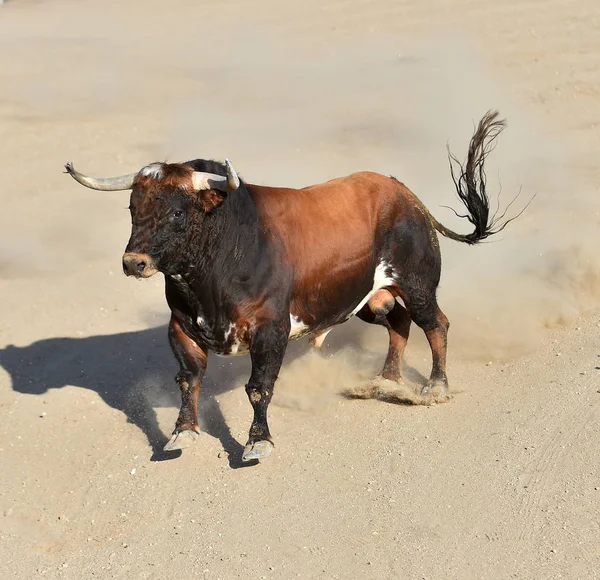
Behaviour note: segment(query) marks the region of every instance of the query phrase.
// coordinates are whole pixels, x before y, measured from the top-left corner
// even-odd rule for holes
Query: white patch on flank
[[[203,326],[204,322],[203,318],[200,316],[198,316],[196,321],[198,326],[201,327]]]
[[[395,280],[386,272],[392,273],[391,266],[385,262],[381,262],[376,268],[374,276],[373,288],[363,299],[351,313],[349,318],[355,315],[379,289],[395,284]]]
[[[305,324],[298,318],[292,314],[290,314],[290,318],[291,326],[289,335],[289,339],[297,338],[305,334],[308,330],[308,326]]]
[[[162,176],[162,163],[153,163],[142,168],[139,173],[144,176],[148,177],[152,177],[159,180]]]

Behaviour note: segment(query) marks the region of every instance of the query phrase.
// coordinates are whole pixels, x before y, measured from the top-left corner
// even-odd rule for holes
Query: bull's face
[[[222,201],[224,193],[234,191],[240,184],[236,172],[226,159],[226,176],[194,171],[189,165],[156,163],[147,166],[137,173],[113,178],[92,178],[75,171],[70,162],[65,166],[68,173],[80,183],[93,189],[109,191],[131,189],[130,208],[132,223],[132,232],[123,257],[123,269],[126,275],[138,278],[148,278],[160,271],[166,274],[176,274],[185,264],[186,247],[190,238],[191,222],[200,227],[203,214],[211,210]]]
[[[130,207],[132,226],[131,235],[123,257],[123,270],[126,275],[138,278],[148,278],[160,271],[166,274],[175,274],[182,265],[182,258],[185,254],[188,225],[194,213],[197,221],[202,216],[196,211],[194,193],[191,189],[191,171],[187,171],[188,175],[170,182],[140,173],[136,180],[131,194]]]
[[[136,201],[137,196],[135,190],[132,193],[129,209],[131,213],[131,235],[123,256],[123,270],[127,276],[134,276],[138,278],[148,278],[160,271],[166,274],[175,273],[167,270],[176,266],[177,251],[184,248],[190,202],[188,197],[183,193],[166,191],[161,193],[152,204]]]

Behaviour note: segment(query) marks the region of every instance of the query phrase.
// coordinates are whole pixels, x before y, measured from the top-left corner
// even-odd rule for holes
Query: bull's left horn
[[[138,173],[129,174],[110,178],[95,178],[86,176],[75,170],[71,162],[67,162],[65,165],[66,172],[73,177],[76,181],[85,186],[92,189],[104,191],[113,191],[128,190],[132,188],[134,180]]]
[[[238,189],[240,185],[240,181],[238,176],[228,158],[225,162],[226,168],[226,177],[211,173],[199,172],[194,172],[192,177],[194,189],[197,191],[212,189],[218,190],[227,193],[232,192]]]
[[[238,176],[229,159],[226,159],[225,161],[227,172],[227,182],[229,191],[234,191],[240,187],[240,181]]]

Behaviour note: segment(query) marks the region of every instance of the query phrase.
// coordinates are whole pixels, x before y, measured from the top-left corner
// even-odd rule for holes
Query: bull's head
[[[189,234],[189,226],[196,212],[207,213],[222,202],[225,193],[235,191],[240,185],[239,179],[230,162],[226,159],[226,176],[195,171],[188,165],[178,164],[154,163],[143,168],[137,173],[110,178],[96,178],[85,176],[74,169],[70,162],[65,165],[66,170],[76,181],[89,188],[104,191],[131,190],[130,209],[132,221],[132,232],[123,257],[123,269],[126,275],[145,279],[160,271],[166,274],[177,274],[177,257],[185,247]]]

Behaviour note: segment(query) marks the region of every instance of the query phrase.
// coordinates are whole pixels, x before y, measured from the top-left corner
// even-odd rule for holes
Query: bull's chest
[[[168,295],[170,308],[176,312],[187,334],[201,346],[219,355],[228,356],[247,353],[249,349],[249,328],[248,321],[236,320],[231,308],[221,304],[212,297],[206,303],[201,297],[181,275],[171,275]]]

